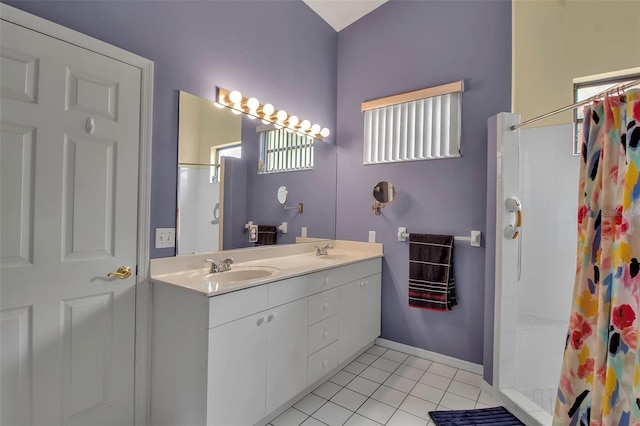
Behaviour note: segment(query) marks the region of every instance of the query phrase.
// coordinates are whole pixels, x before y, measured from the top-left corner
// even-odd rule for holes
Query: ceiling
[[[341,30],[388,1],[389,0],[303,0],[306,4],[328,23],[337,31]]]

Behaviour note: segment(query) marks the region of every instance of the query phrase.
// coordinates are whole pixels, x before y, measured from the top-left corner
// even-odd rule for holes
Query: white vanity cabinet
[[[341,286],[339,297],[340,304],[339,309],[339,330],[338,361],[341,363],[358,351],[364,345],[368,344],[380,335],[381,285],[381,274],[377,273]]]
[[[153,285],[153,321],[151,367],[151,422],[154,426],[169,425],[247,426],[263,422],[266,418],[312,389],[320,379],[334,373],[341,362],[361,351],[380,334],[380,282],[381,260],[377,258],[209,297],[205,294],[162,283]]]
[[[208,374],[208,385],[207,424],[218,425],[252,425],[290,399],[306,386],[307,355],[306,351],[308,306],[305,298],[209,329]]]

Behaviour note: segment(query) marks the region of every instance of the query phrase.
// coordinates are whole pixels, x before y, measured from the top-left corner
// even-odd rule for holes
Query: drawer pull
[[[327,303],[326,301],[322,306],[322,310],[325,311],[328,309],[329,305],[328,301]]]
[[[260,317],[257,321],[257,326],[261,326],[267,319],[266,317]]]
[[[326,330],[324,330],[322,334],[322,337],[325,338],[328,336],[328,331]]]
[[[326,358],[324,361],[323,359],[322,366],[325,367],[328,365],[328,361]]]
[[[329,284],[329,277],[325,277],[323,280],[323,285],[325,286]]]
[[[270,322],[276,318],[277,314],[278,313],[273,313],[269,314],[267,318],[267,322]]]

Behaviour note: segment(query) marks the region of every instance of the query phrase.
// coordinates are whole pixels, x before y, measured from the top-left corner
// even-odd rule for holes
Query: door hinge
[[[135,275],[137,276],[138,274],[138,266],[136,263]]]

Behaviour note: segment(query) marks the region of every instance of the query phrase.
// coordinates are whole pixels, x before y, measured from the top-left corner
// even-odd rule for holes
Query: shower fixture
[[[506,239],[518,239],[517,271],[517,279],[519,282],[521,275],[521,264],[522,242],[522,205],[519,199],[512,195],[505,200],[505,206],[507,211],[510,212],[515,213],[515,224],[510,224],[505,228],[504,233]]]

